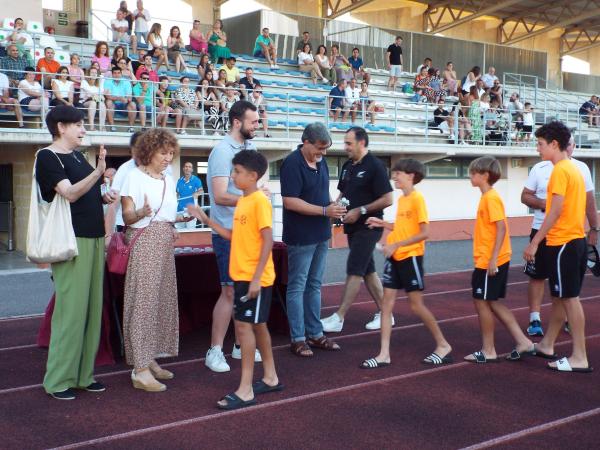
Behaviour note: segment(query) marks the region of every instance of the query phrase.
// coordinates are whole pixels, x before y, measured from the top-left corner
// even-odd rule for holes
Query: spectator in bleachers
[[[148,44],[148,33],[149,27],[148,25],[151,20],[151,16],[149,10],[143,7],[143,0],[137,0],[136,8],[133,12],[133,16],[135,24],[135,35],[137,39],[137,42],[141,42],[143,38],[144,43]]]
[[[203,54],[201,57],[197,66],[197,70],[198,74],[200,80],[204,79],[208,69],[208,67],[210,63],[208,54]]]
[[[266,138],[270,138],[271,136],[268,131],[268,117],[266,109],[267,105],[266,101],[262,93],[262,87],[260,83],[256,82],[253,89],[250,93],[248,100],[257,108],[259,114],[260,120],[259,122],[262,124],[265,139]]]
[[[226,74],[226,78],[227,82],[234,83],[239,83],[240,79],[240,73],[239,69],[236,65],[236,58],[230,56],[226,61],[225,65],[221,67],[219,72],[222,70],[224,70]]]
[[[414,88],[415,92],[421,91],[421,95],[425,96],[428,102],[433,103],[435,96],[435,92],[430,86],[433,74],[430,77],[429,71],[426,67],[422,67],[420,73],[416,76],[414,84]]]
[[[94,54],[91,59],[91,62],[97,62],[99,65],[100,72],[103,73],[107,71],[111,68],[111,57],[109,56],[108,45],[104,40],[97,42]]]
[[[375,101],[370,99],[370,95],[368,91],[368,84],[364,80],[361,84],[360,99],[361,103],[360,105],[360,109],[365,115],[365,117],[368,116],[371,124],[375,124],[376,113],[380,110],[383,111],[383,105],[378,105]]]
[[[483,127],[481,103],[477,89],[475,85],[471,86],[469,94],[470,100],[469,110],[467,115],[471,126],[471,133],[470,140],[472,144],[480,144],[483,137]]]
[[[257,84],[260,85],[260,81],[255,78],[254,79],[253,70],[250,66],[245,69],[245,76],[241,78],[239,84],[243,99],[248,100],[253,90]]]
[[[80,89],[80,103],[86,108],[88,117],[88,126],[90,131],[95,131],[95,119],[96,111],[99,111],[99,125],[100,131],[105,131],[106,110],[106,106],[100,81],[98,69],[93,67],[88,70],[88,76],[82,79]]]
[[[331,64],[328,56],[327,55],[327,48],[323,45],[319,45],[317,53],[314,57],[315,61],[324,77],[329,80],[330,85],[335,85],[337,81],[336,73],[335,70]]]
[[[485,85],[482,79],[481,78],[476,81],[475,85],[477,88],[478,93],[480,98],[481,98],[482,95],[488,91],[485,89]]]
[[[207,80],[212,89],[215,85],[214,74],[212,70],[208,70],[205,72],[205,76],[201,79],[203,80]]]
[[[359,55],[359,49],[355,47],[352,51],[352,56],[348,59],[353,71],[353,75],[355,79],[361,79],[369,83],[370,81],[370,76],[365,70],[364,64],[362,59]]]
[[[19,55],[18,49],[16,45],[12,44],[7,47],[7,55],[0,60],[0,67],[9,79],[9,84],[12,88],[16,88],[21,80],[24,78],[24,70],[28,67],[27,58]]]
[[[304,47],[305,44],[309,44],[311,46],[311,50],[313,48],[312,44],[310,40],[310,35],[308,31],[304,31],[302,34],[302,37],[297,44],[296,48],[296,52],[297,54],[302,51],[303,51]]]
[[[19,56],[25,56],[28,61],[28,65],[32,64],[33,62],[32,56],[29,49],[33,49],[34,44],[33,39],[30,34],[24,31],[24,22],[22,18],[16,18],[14,22],[14,28],[12,32],[6,39],[6,44],[12,44],[16,45],[19,51]]]
[[[490,97],[488,93],[487,92],[483,92],[480,96],[480,107],[482,111],[483,115],[490,107]]]
[[[201,81],[199,86],[196,89],[196,95],[200,103],[201,110],[203,110],[207,122],[216,128],[219,119],[220,103],[214,93],[210,85],[209,80],[205,78]]]
[[[522,115],[524,107],[522,102],[520,101],[520,97],[518,93],[513,93],[506,104],[506,108],[511,115],[514,122],[516,122],[519,130],[522,128]],[[518,123],[520,119],[521,124],[519,127]]]
[[[156,98],[158,110],[157,113],[157,125],[163,128],[167,126],[168,117],[174,117],[176,125],[176,134],[180,134],[182,121],[182,110],[176,107],[177,105],[172,96],[173,91],[169,89],[170,82],[168,77],[163,75],[160,78],[158,87],[156,91]]]
[[[114,48],[111,61],[111,67],[118,65],[119,60],[125,59],[128,69],[135,73],[133,69],[132,63],[131,59],[127,55],[125,47],[121,45],[119,45]],[[145,55],[145,50],[141,50],[140,53],[143,51]],[[140,61],[143,61],[143,55],[142,58]]]
[[[582,120],[587,122],[590,127],[600,125],[600,112],[598,109],[598,96],[592,95],[590,99],[582,104],[579,110],[579,114]]]
[[[178,72],[185,72],[187,68],[186,64],[182,55],[181,56],[181,51],[185,46],[180,30],[178,26],[173,26],[170,30],[169,36],[167,39],[167,52],[168,58],[171,62],[175,64],[175,70]]]
[[[470,91],[471,86],[475,86],[477,81],[481,76],[481,70],[479,66],[474,66],[463,79],[461,85],[461,91],[462,95],[467,95]]]
[[[495,74],[495,67],[491,66],[490,66],[487,73],[483,75],[482,74],[481,80],[483,81],[485,90],[486,89],[490,89],[494,86],[494,82],[496,81],[500,82],[498,78]]]
[[[443,133],[448,133],[450,142],[454,140],[454,133],[453,135],[454,123],[453,116],[444,108],[445,104],[445,100],[442,98],[437,103],[438,107],[434,110],[433,115],[434,117],[433,122],[433,126],[438,129]]]
[[[342,121],[344,120],[347,114],[344,103],[345,99],[345,95],[346,81],[343,79],[341,79],[337,81],[337,84],[331,90],[329,94],[328,103],[328,110],[331,115],[333,120],[337,121],[341,112],[342,114]]]
[[[402,49],[401,45],[403,41],[402,36],[396,36],[394,43],[388,46],[385,57],[390,75],[387,86],[390,89],[394,90],[398,79],[401,75],[403,62]]]
[[[191,51],[194,51],[204,55],[208,54],[208,44],[207,39],[204,35],[201,30],[201,22],[196,19],[193,22],[193,26],[189,33],[190,43],[189,47]]]
[[[227,72],[222,68],[221,68],[218,73],[218,78],[216,79],[214,83],[215,89],[215,93],[218,99],[223,95],[225,86],[228,83],[227,78]]]
[[[501,85],[499,80],[495,80],[492,87],[490,88],[489,92],[491,100],[497,100],[497,101],[499,105],[503,105],[503,90],[502,85]]]
[[[128,9],[127,2],[125,1],[121,1],[120,4],[119,9],[123,14],[124,19],[127,21],[129,33],[131,34],[133,33],[133,29],[134,17],[132,12]]]
[[[74,101],[76,104],[80,102],[79,98],[80,94],[80,88],[81,82],[85,75],[83,69],[79,65],[80,59],[78,54],[74,53],[70,55],[70,64],[67,68],[69,72],[69,78],[74,84]]]
[[[146,126],[146,119],[153,114],[154,106],[154,86],[150,81],[150,76],[146,73],[141,75],[139,82],[134,85],[132,89],[133,100],[136,104],[142,130],[144,130]]]
[[[347,58],[339,52],[339,47],[336,43],[331,46],[330,65],[335,69],[336,73],[337,80],[342,80],[349,81],[353,76],[352,69]]]
[[[357,113],[361,107],[360,89],[356,84],[356,79],[352,78],[344,90],[347,110],[350,114],[352,123],[355,123]]]
[[[421,72],[423,68],[426,68],[428,70],[432,68],[433,67],[432,60],[431,58],[427,57],[426,57],[423,62],[422,64],[417,67],[417,73],[419,73]]]
[[[40,112],[41,114],[42,127],[45,127],[44,119],[49,109],[49,102],[47,93],[43,89],[40,83],[35,80],[35,69],[32,67],[25,67],[24,78],[18,83],[18,101],[23,111],[28,112]]]
[[[166,51],[163,44],[163,40],[161,36],[161,25],[158,23],[154,23],[150,29],[148,36],[148,50],[147,54],[153,57],[157,58],[157,63],[156,68],[157,72],[160,68],[160,66],[164,64],[167,70],[169,70],[168,61]]]
[[[313,84],[316,84],[318,78],[327,84],[328,80],[322,74],[318,65],[315,61],[311,52],[310,44],[305,44],[303,49],[298,55],[298,60],[299,70],[302,72],[309,72],[312,80]]]
[[[23,117],[21,107],[19,101],[11,96],[11,90],[8,76],[1,72],[0,73],[0,109],[14,110],[15,114],[18,124],[19,128],[24,128]]]
[[[522,128],[523,136],[523,140],[525,143],[529,143],[531,138],[531,133],[532,135],[534,124],[534,108],[530,102],[525,102],[524,106],[523,115],[523,130]],[[517,138],[517,142],[519,141]]]
[[[266,59],[272,69],[277,69],[277,49],[272,39],[269,34],[269,30],[266,26],[256,39],[254,48],[253,52],[253,56],[257,57],[261,57]]]
[[[203,120],[203,115],[199,108],[199,102],[195,92],[190,85],[190,78],[186,76],[182,76],[180,80],[180,85],[176,91],[174,98],[175,102],[181,110],[183,119],[182,128],[179,134],[187,134],[186,129],[189,121],[194,121]]]
[[[220,123],[223,130],[228,131],[230,126],[229,119],[229,112],[231,108],[234,104],[240,100],[239,96],[236,93],[235,86],[231,83],[227,83],[224,95],[220,98],[221,106],[221,121]]]
[[[223,23],[219,18],[214,22],[212,30],[209,32],[208,43],[208,50],[212,62],[219,65],[223,60],[228,58],[231,56],[231,52],[227,45],[227,36],[223,28]]]
[[[159,82],[159,77],[157,71],[158,70],[154,70],[152,57],[148,53],[143,60],[144,64],[140,66],[135,74],[135,78],[138,79],[145,73],[149,75],[151,81],[155,82]]]
[[[54,59],[55,53],[54,49],[50,47],[46,47],[44,50],[44,57],[39,59],[36,67],[36,71],[43,73],[37,75],[36,79],[41,82],[42,85],[46,90],[50,89],[51,80],[57,72],[60,67],[60,63]]]
[[[440,75],[440,70],[435,68],[430,68],[428,71],[428,77],[430,78],[429,85],[433,92],[432,98],[428,99],[432,103],[437,103],[439,99],[445,98],[447,91],[447,85],[445,84],[445,80],[442,79]]]
[[[136,75],[140,66],[144,64],[144,59],[147,53],[148,52],[144,49],[138,49],[138,53],[137,60],[131,60],[131,66],[132,70]],[[116,64],[111,64],[114,65]]]
[[[116,131],[114,124],[114,118],[115,112],[127,113],[128,117],[129,127],[128,132],[134,132],[133,128],[137,112],[135,104],[132,100],[132,83],[128,80],[122,79],[122,70],[118,67],[113,67],[111,73],[111,78],[104,81],[104,93],[107,111],[107,120],[110,127],[110,131]]]
[[[447,87],[449,95],[453,96],[457,96],[457,75],[452,62],[448,62],[444,71],[443,77],[446,82]]]
[[[60,66],[56,74],[56,78],[51,81],[51,87],[53,98],[50,103],[50,106],[57,106],[62,105],[73,106],[78,107],[74,102],[74,83],[69,80],[69,73],[68,68],[64,66]]]
[[[112,37],[112,41],[114,42],[130,44],[132,48],[133,53],[137,53],[137,41],[136,36],[131,34],[130,24],[125,18],[125,14],[120,8],[116,13],[116,18],[111,21],[111,28],[113,32]]]
[[[136,83],[138,78],[135,75],[129,68],[129,67],[125,58],[121,58],[117,63],[117,67],[121,68],[122,74],[122,78],[125,79],[129,80],[134,84]],[[105,76],[110,77],[111,72],[109,71]]]

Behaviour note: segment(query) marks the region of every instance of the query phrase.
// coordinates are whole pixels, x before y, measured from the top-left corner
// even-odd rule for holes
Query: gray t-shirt
[[[233,168],[232,159],[240,150],[257,150],[256,146],[250,141],[245,141],[244,144],[240,144],[227,134],[221,142],[215,146],[209,155],[207,177],[210,202],[211,208],[210,213],[211,219],[225,228],[232,229],[233,217],[235,207],[219,205],[215,203],[214,196],[212,189],[212,178],[217,177],[229,177]],[[230,177],[228,183],[227,192],[231,194],[241,196],[243,192],[236,188]]]

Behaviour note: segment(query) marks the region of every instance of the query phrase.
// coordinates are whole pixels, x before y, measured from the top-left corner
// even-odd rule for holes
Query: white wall
[[[13,19],[19,17],[23,18],[26,24],[28,20],[32,20],[40,22],[43,22],[42,0],[18,0],[20,1],[1,0],[2,7],[0,9],[0,19],[9,18]]]

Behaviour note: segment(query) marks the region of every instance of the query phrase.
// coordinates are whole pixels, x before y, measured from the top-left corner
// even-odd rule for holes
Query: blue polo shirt
[[[132,97],[132,85],[130,81],[122,78],[117,82],[112,79],[108,79],[104,81],[104,90],[109,92],[110,95],[117,97]]]
[[[344,105],[345,91],[340,90],[337,85],[329,92],[330,97],[334,97],[333,98],[331,105],[331,109],[339,108],[343,108]]]
[[[288,197],[299,198],[310,204],[327,207],[330,203],[328,167],[324,158],[318,162],[316,170],[309,166],[300,150],[301,144],[296,150],[286,157],[282,164],[280,172],[281,193],[282,197]],[[323,216],[304,215],[284,208],[283,213],[283,241],[289,245],[307,245],[320,243],[331,239],[331,231],[330,218]]]
[[[201,180],[195,175],[191,175],[190,179],[186,183],[184,175],[179,179],[176,186],[176,190],[179,197],[177,211],[183,211],[187,205],[194,204],[193,194],[199,190],[203,188]]]
[[[360,56],[355,59],[352,57],[349,58],[349,62],[351,66],[352,66],[354,70],[359,70],[362,65],[363,67],[363,61],[361,57]]]

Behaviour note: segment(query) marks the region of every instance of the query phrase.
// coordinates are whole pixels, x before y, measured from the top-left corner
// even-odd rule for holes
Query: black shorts
[[[472,294],[473,298],[481,300],[494,301],[505,297],[508,277],[509,263],[508,262],[498,267],[498,271],[496,275],[492,277],[489,276],[487,269],[475,268],[472,275]]]
[[[259,296],[256,298],[245,301],[240,300],[247,295],[250,283],[245,281],[235,281],[233,286],[234,288],[234,320],[255,324],[266,323],[268,319],[271,305],[272,293],[272,286],[262,287]]]
[[[558,298],[571,298],[579,296],[587,266],[587,246],[585,238],[579,238],[568,242],[561,246],[548,246],[546,251],[550,291],[552,296]]]
[[[531,133],[533,130],[533,126],[529,125],[523,125],[522,130],[525,133]]]
[[[377,243],[382,238],[382,229],[361,229],[347,234],[349,248],[349,252],[347,260],[347,275],[353,275],[363,277],[376,271],[373,256],[373,252]]]
[[[546,239],[543,239],[540,243],[536,252],[534,262],[528,262],[525,264],[524,273],[528,275],[531,279],[543,280],[548,278],[548,269],[546,253],[547,248],[546,243]],[[530,235],[530,242],[539,230],[532,229]]]
[[[413,256],[399,261],[392,259],[386,259],[384,267],[383,282],[383,286],[386,288],[399,290],[404,288],[405,292],[420,291],[424,291],[424,285],[423,256]]]

